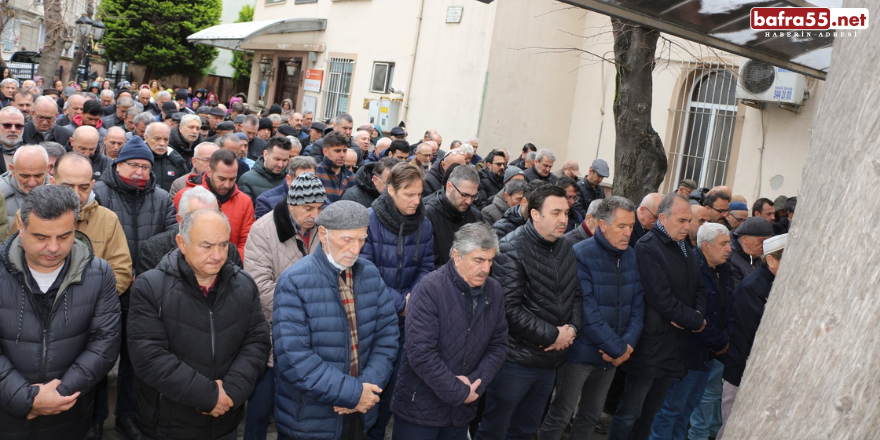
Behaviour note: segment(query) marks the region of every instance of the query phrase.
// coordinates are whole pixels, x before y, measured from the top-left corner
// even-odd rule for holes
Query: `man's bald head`
[[[637,219],[645,230],[650,230],[659,218],[658,208],[663,199],[663,195],[656,193],[650,193],[643,198],[637,210]]]
[[[13,156],[13,160],[9,167],[11,174],[15,179],[20,189],[27,194],[35,187],[45,184],[46,177],[48,173],[49,158],[46,150],[42,147],[38,145],[24,145],[17,150]]]
[[[96,153],[99,140],[99,134],[97,128],[87,125],[82,125],[76,129],[70,139],[70,143],[72,150],[80,153],[88,157],[92,157]]]

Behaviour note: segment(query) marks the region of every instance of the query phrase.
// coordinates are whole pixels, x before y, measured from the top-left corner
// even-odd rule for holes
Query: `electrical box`
[[[400,113],[401,100],[384,97],[383,98],[371,100],[369,104],[369,115],[371,124],[378,124],[382,129],[386,133],[398,125],[400,121],[399,117]]]

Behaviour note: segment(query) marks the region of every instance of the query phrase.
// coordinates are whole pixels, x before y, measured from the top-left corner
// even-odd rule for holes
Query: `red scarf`
[[[121,181],[125,184],[130,187],[135,188],[141,190],[145,189],[149,182],[149,178],[145,179],[126,178],[119,175]]]

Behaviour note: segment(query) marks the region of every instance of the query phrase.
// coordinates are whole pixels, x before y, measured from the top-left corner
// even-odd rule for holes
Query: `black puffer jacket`
[[[508,234],[526,223],[526,219],[522,217],[522,208],[518,204],[517,206],[511,207],[506,210],[502,218],[493,224],[493,228],[498,236],[499,240],[503,238]]]
[[[474,203],[478,209],[482,209],[491,202],[496,194],[503,190],[503,176],[501,177],[491,172],[488,167],[478,171],[480,179],[479,192],[478,190],[479,197]]]
[[[578,199],[573,207],[583,217],[585,217],[587,211],[592,202],[597,199],[605,199],[605,193],[604,188],[598,185],[595,188],[591,186],[586,177],[585,177],[577,183]]]
[[[422,200],[426,209],[426,215],[431,222],[434,229],[434,249],[435,269],[445,264],[450,258],[451,247],[455,234],[464,224],[483,221],[481,213],[472,206],[466,211],[462,213],[455,208],[446,197],[445,193],[441,190]]]
[[[543,351],[555,342],[559,334],[557,327],[569,324],[574,326],[579,336],[582,325],[582,293],[577,276],[575,254],[571,245],[561,238],[551,242],[541,237],[530,221],[501,240],[492,270],[492,277],[500,282],[505,293],[505,307],[509,330],[507,361],[529,367],[553,369],[565,362],[568,351]]]
[[[422,196],[426,198],[430,195],[442,189],[444,172],[441,166],[441,161],[437,160],[430,168],[426,174],[424,184]]]
[[[93,179],[98,180],[103,173],[113,164],[113,160],[102,153],[103,148],[98,148],[89,158],[92,166],[93,172]]]
[[[367,208],[371,207],[373,201],[377,199],[380,194],[375,188],[372,181],[373,170],[376,163],[369,163],[358,169],[355,178],[355,186],[351,187],[345,191],[341,199],[354,201],[361,204]]]
[[[45,320],[35,309],[37,299],[29,285],[33,282],[25,269],[21,241],[17,233],[0,247],[0,324],[0,401],[0,436],[4,439],[82,439],[91,424],[95,397],[94,387],[112,368],[120,349],[121,314],[114,273],[106,261],[94,257],[90,243],[84,234],[78,232],[58,288],[54,305]],[[61,396],[68,396],[78,391],[82,393],[72,409],[53,416],[42,416],[32,420],[26,420],[38,390],[33,384],[49,382],[58,378],[62,382],[57,389]]]
[[[249,275],[227,262],[221,269],[216,281],[216,289],[205,298],[191,269],[178,249],[169,254],[167,262],[137,278],[134,284],[128,321],[128,344],[137,382],[136,421],[141,430],[151,438],[172,439],[214,439],[234,431],[244,415],[245,403],[266,367],[270,352],[268,325],[263,314],[256,285]],[[222,416],[216,418],[200,413],[212,411],[217,401],[219,390],[215,380],[222,380],[224,390],[234,403],[234,408]]]
[[[139,245],[154,235],[163,232],[176,225],[175,211],[173,203],[166,191],[156,186],[156,179],[153,175],[144,191],[132,188],[122,182],[116,170],[115,164],[108,171],[102,175],[100,181],[95,184],[93,191],[99,204],[116,213],[124,231],[132,259],[132,267],[138,267]]]
[[[160,155],[154,153],[154,162],[152,171],[156,179],[156,185],[167,192],[170,188],[173,182],[180,177],[189,173],[191,166],[175,151],[167,149],[166,154]]]
[[[186,164],[190,164],[193,156],[195,147],[204,141],[204,137],[199,133],[198,138],[191,145],[180,135],[179,126],[176,126],[171,129],[169,139],[169,146],[175,150],[184,160]]]

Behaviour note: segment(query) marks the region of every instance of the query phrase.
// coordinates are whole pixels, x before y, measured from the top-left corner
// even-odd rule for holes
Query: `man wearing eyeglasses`
[[[423,200],[426,210],[426,215],[431,221],[434,231],[434,258],[435,268],[439,268],[449,261],[451,246],[454,240],[455,233],[466,224],[483,221],[482,213],[472,205],[478,194],[480,180],[477,171],[472,167],[468,166],[456,165],[449,177],[444,189],[433,194]]]
[[[63,129],[55,123],[58,113],[58,107],[56,101],[48,96],[41,96],[35,100],[33,109],[34,117],[30,122],[26,123],[23,132],[23,144],[36,144],[49,141],[55,142],[58,137],[58,132]]]
[[[22,135],[24,127],[24,117],[20,110],[13,106],[8,106],[0,109],[0,145],[7,170],[12,162],[13,156],[17,149],[22,143]]]
[[[478,209],[482,209],[502,190],[504,185],[503,181],[505,171],[507,167],[508,157],[505,151],[497,149],[491,151],[485,158],[486,168],[479,170],[480,180],[479,193],[479,197],[475,204]]]
[[[137,267],[139,259],[139,248],[151,237],[172,228],[177,224],[174,207],[166,191],[157,185],[157,181],[152,171],[155,156],[141,137],[132,137],[123,147],[113,164],[94,186],[93,191],[99,204],[116,213],[125,235],[133,267]],[[133,388],[133,372],[128,352],[128,344],[122,344],[117,385],[116,417],[115,428],[129,438],[140,438],[140,432],[134,421],[135,412]],[[130,298],[129,290],[119,296],[123,311],[122,318],[122,341],[126,340],[126,328]]]
[[[731,197],[729,194],[722,191],[710,191],[704,199],[703,205],[709,208],[709,214],[710,222],[715,223],[721,223],[728,218],[730,211],[729,206],[731,201]]]
[[[431,144],[434,144],[433,141],[425,141],[414,147],[415,153],[411,162],[412,163],[422,168],[426,172],[427,172],[432,163],[433,155],[433,149]]]
[[[639,239],[652,229],[658,219],[657,210],[663,197],[660,193],[650,193],[643,198],[636,212],[637,221],[634,226],[632,234],[630,238],[630,247],[634,248]]]
[[[729,205],[729,212],[725,226],[732,231],[739,227],[748,217],[748,207],[746,203],[742,202],[731,202]]]
[[[186,183],[188,179],[198,175],[205,171],[208,167],[212,154],[220,148],[217,144],[210,142],[202,142],[193,149],[193,156],[190,160],[192,167],[190,173],[176,179],[172,184],[169,191],[169,196],[173,199],[178,192],[186,187]]]

